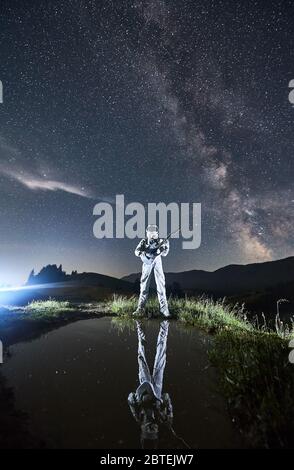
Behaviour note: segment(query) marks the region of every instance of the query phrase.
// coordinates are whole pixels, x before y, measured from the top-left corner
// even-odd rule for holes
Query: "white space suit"
[[[152,272],[154,272],[154,274],[161,313],[167,317],[170,316],[168,306],[166,295],[165,280],[162,264],[161,256],[167,256],[169,249],[169,241],[158,238],[158,232],[153,231],[153,232],[148,231],[149,226],[147,229],[147,238],[141,240],[135,250],[135,255],[141,258],[143,263],[142,268],[142,273],[140,283],[140,292],[137,313],[144,308],[148,298],[149,291]],[[156,237],[153,233],[157,233],[157,239],[152,236]]]
[[[156,354],[153,369],[153,373],[151,374],[146,358],[145,349],[145,343],[146,341],[145,334],[139,322],[137,322],[138,344],[139,385],[136,392],[130,393],[128,399],[128,403],[133,416],[141,427],[141,439],[158,439],[158,426],[161,424],[172,425],[173,415],[173,410],[171,400],[169,394],[162,392],[163,384],[163,380],[166,363],[167,342],[169,326],[168,320],[161,321],[157,342]]]

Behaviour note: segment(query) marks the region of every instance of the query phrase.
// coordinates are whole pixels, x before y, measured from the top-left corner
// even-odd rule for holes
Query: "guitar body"
[[[181,231],[181,229],[180,228],[170,233],[166,238],[162,239],[158,239],[155,241],[148,242],[148,240],[147,239],[143,239],[139,251],[142,262],[147,265],[152,265],[157,256],[161,256],[162,251],[164,251],[163,245],[167,242],[170,237],[174,234]],[[157,253],[158,250],[160,250],[160,253]]]
[[[157,251],[160,246],[160,244],[156,242],[157,243],[149,243],[151,244],[146,243],[145,247],[145,251],[140,255],[140,257],[143,263],[147,265],[152,265],[152,264],[157,256],[159,256],[159,254],[157,254]]]

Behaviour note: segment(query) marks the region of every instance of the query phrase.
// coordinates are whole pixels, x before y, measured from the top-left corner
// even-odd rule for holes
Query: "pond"
[[[10,357],[0,369],[14,391],[16,408],[28,414],[31,428],[45,443],[48,448],[94,448],[117,449],[146,447],[150,445],[160,448],[240,448],[240,440],[227,413],[224,400],[217,391],[217,373],[210,365],[207,354],[212,339],[195,328],[189,329],[177,322],[151,320],[140,323],[133,321],[127,323],[107,317],[97,319],[78,321],[50,332],[33,341],[16,344],[10,348]],[[142,359],[142,347],[140,351],[141,379],[144,374],[145,358],[152,372],[159,331],[162,340],[157,351],[157,379],[163,381],[162,394],[169,399],[170,411],[167,421],[158,422],[156,439],[152,435],[152,441],[143,436],[140,421],[142,415],[128,403],[129,394],[139,387],[138,368],[138,335],[146,338],[145,355]],[[157,415],[153,413],[153,418],[156,423]]]

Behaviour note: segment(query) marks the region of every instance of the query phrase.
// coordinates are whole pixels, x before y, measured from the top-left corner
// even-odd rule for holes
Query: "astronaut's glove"
[[[157,251],[157,254],[160,254],[164,252],[165,250],[166,252],[167,246],[166,245],[162,245]]]
[[[128,401],[129,405],[134,406],[137,404],[136,396],[135,393],[130,393],[128,396]]]

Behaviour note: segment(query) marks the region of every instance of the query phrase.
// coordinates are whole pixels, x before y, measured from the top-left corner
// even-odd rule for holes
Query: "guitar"
[[[180,228],[171,233],[165,238],[163,239],[158,243],[153,244],[155,245],[154,247],[150,247],[148,244],[144,246],[146,247],[142,252],[140,256],[141,259],[144,264],[151,265],[154,261],[157,256],[160,256],[164,249],[161,249],[163,246],[172,235],[176,233],[181,231],[181,229]]]

